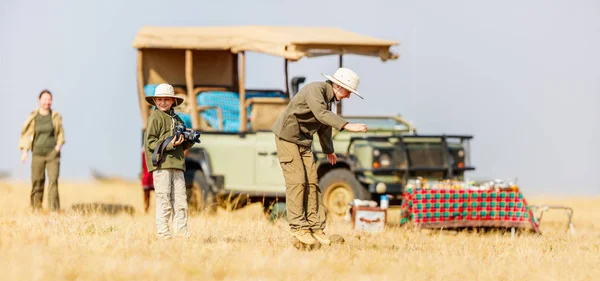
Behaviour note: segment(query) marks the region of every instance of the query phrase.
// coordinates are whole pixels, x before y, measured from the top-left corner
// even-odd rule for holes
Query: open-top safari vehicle
[[[186,126],[202,132],[201,142],[188,151],[186,158],[186,182],[190,188],[190,202],[198,208],[214,205],[221,195],[234,195],[260,199],[266,207],[275,200],[285,201],[284,180],[277,156],[271,126],[304,81],[304,77],[288,78],[288,64],[306,57],[338,56],[341,68],[345,54],[379,58],[383,61],[394,60],[399,56],[389,50],[396,43],[335,28],[240,26],[236,27],[145,27],[140,30],[132,44],[137,50],[137,86],[144,129],[151,109],[144,101],[145,95],[152,95],[157,84],[165,82],[174,85],[177,94],[186,96],[186,102],[175,109],[186,122]],[[468,137],[437,136],[417,137],[415,127],[399,116],[364,117],[343,115],[348,121],[367,123],[369,130],[367,134],[334,131],[334,143],[338,159],[337,165],[330,165],[320,151],[319,141],[313,142],[321,189],[330,214],[344,215],[348,203],[354,199],[370,199],[379,194],[399,195],[410,177],[460,178],[465,171],[472,169],[465,161],[468,157]],[[250,89],[246,87],[246,52],[255,52],[281,57],[285,81],[285,89]],[[335,113],[342,115],[342,105],[337,103]]]

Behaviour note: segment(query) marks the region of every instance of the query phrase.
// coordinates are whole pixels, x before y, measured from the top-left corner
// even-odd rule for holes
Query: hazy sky
[[[269,25],[336,26],[352,31],[400,42],[393,50],[401,55],[398,60],[384,63],[375,58],[347,56],[344,65],[355,70],[361,77],[360,90],[366,100],[352,99],[344,106],[345,114],[383,115],[400,114],[414,123],[422,133],[474,134],[472,159],[478,171],[470,173],[473,178],[518,178],[523,189],[530,193],[600,193],[600,180],[595,177],[600,170],[599,80],[600,76],[600,2],[592,0],[472,1],[245,1],[46,1],[2,0],[0,6],[0,90],[5,108],[1,111],[0,170],[10,171],[15,178],[29,179],[30,161],[22,165],[19,160],[18,141],[21,126],[29,112],[37,107],[37,96],[42,88],[49,88],[54,94],[53,108],[63,114],[66,140],[61,159],[61,179],[87,179],[92,167],[109,174],[135,179],[140,168],[141,124],[135,79],[136,55],[131,43],[139,28],[145,25]],[[249,54],[247,64],[247,87],[284,87],[282,59],[264,55]],[[321,80],[320,72],[333,73],[337,67],[337,57],[300,60],[290,65],[290,76],[304,75],[308,81]]]

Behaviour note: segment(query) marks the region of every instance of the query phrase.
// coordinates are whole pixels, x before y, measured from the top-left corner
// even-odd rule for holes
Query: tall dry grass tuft
[[[600,275],[600,206],[600,198],[527,198],[532,203],[555,203],[574,206],[575,235],[565,234],[565,215],[559,212],[546,213],[542,224],[543,236],[522,234],[514,238],[508,232],[494,231],[488,233],[419,230],[394,226],[398,219],[397,209],[390,209],[390,226],[384,233],[376,235],[354,232],[346,223],[331,223],[327,230],[327,234],[341,234],[347,243],[322,248],[315,251],[299,251],[291,245],[285,221],[270,222],[262,213],[262,207],[256,203],[235,211],[219,210],[215,216],[192,216],[189,220],[190,238],[159,242],[154,235],[154,207],[148,215],[143,213],[141,187],[134,183],[101,184],[81,182],[77,183],[61,183],[60,190],[62,214],[45,213],[35,214],[29,211],[29,183],[0,183],[0,270],[3,280],[597,280]],[[84,212],[71,210],[74,205],[92,205],[92,203],[115,204],[134,207],[135,212]]]

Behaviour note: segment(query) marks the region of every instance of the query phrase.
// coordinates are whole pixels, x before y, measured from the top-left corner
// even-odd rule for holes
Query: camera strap
[[[172,140],[174,136],[169,136],[171,137],[168,137],[159,144],[154,151],[152,157],[152,163],[154,167],[157,167],[163,162],[164,158],[164,150]]]

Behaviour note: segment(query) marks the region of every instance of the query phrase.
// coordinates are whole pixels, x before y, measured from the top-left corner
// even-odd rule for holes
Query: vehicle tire
[[[319,181],[319,187],[321,188],[324,204],[327,209],[329,216],[335,219],[343,219],[347,212],[348,208],[348,203],[355,199],[359,199],[363,200],[367,199],[371,199],[371,195],[361,184],[355,177],[353,173],[347,169],[343,168],[336,168],[326,173]]]
[[[202,170],[195,170],[193,176],[192,184],[187,190],[187,199],[189,207],[190,213],[204,212],[205,211],[210,214],[211,214],[217,211],[216,197],[209,185],[205,175]]]

